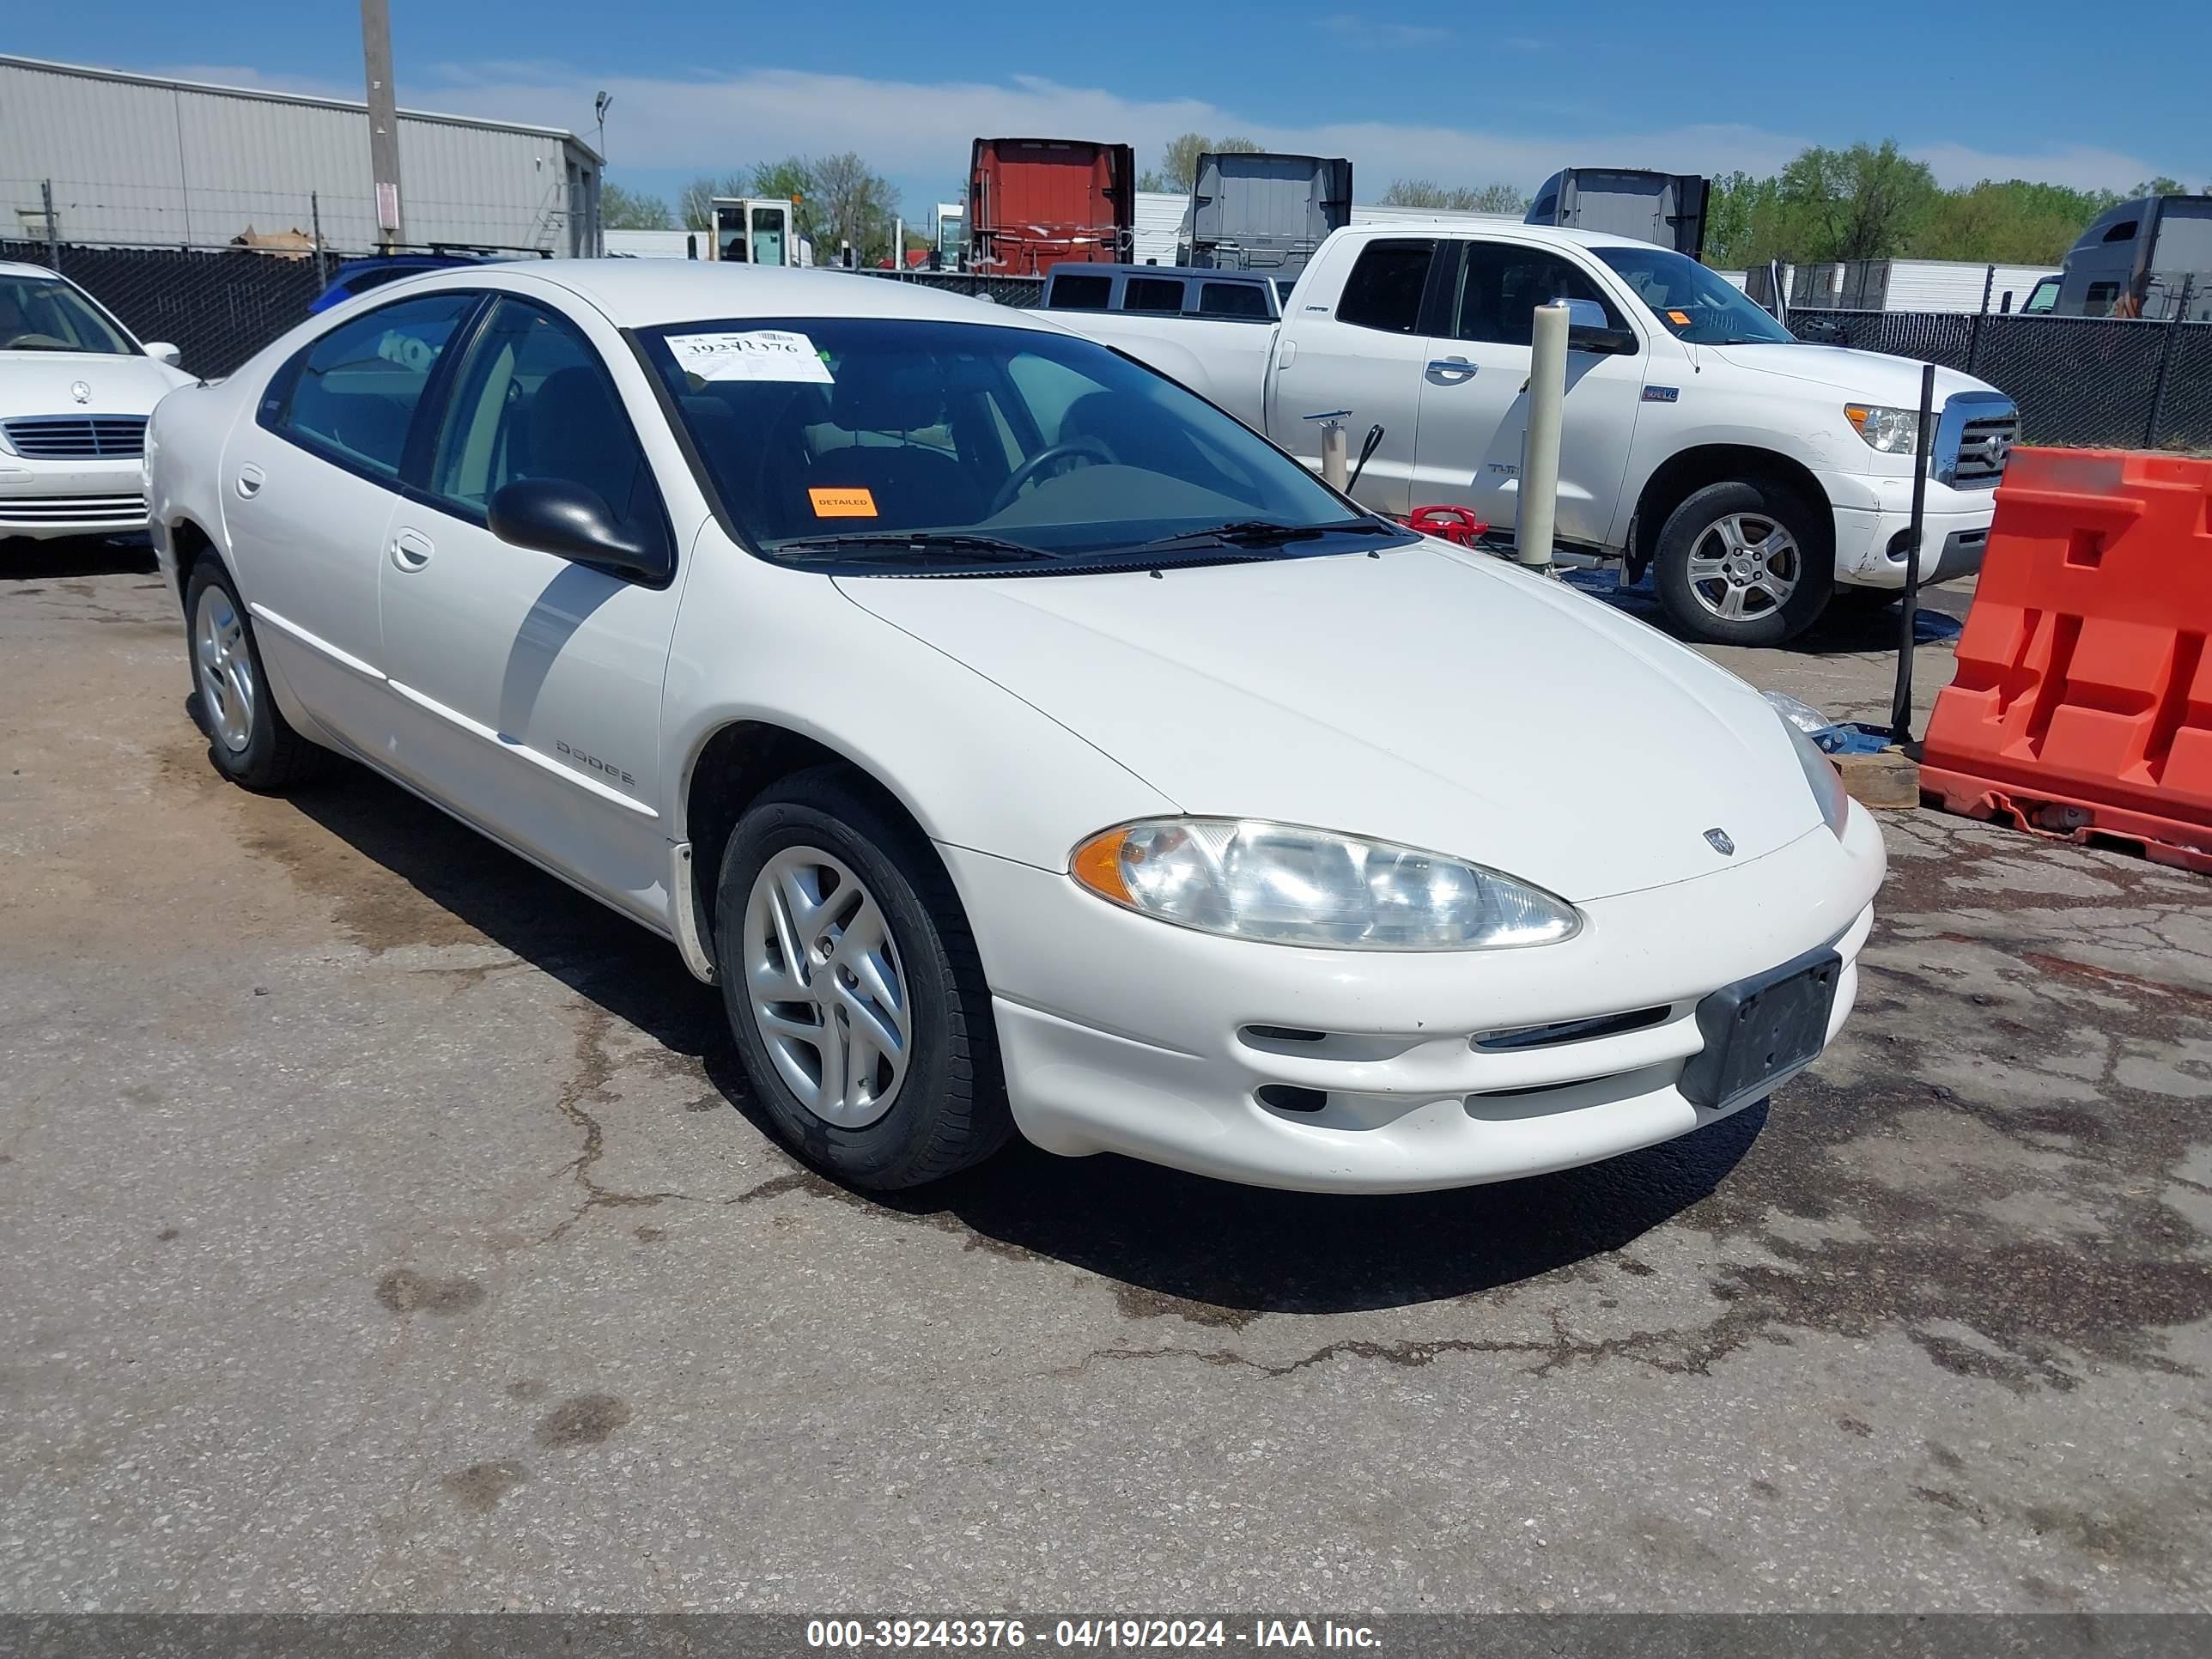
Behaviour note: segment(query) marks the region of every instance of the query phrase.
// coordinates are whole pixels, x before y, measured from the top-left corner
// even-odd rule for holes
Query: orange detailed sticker
[[[878,507],[868,488],[809,488],[808,492],[814,513],[819,518],[872,518],[878,516]]]
[[[1669,310],[1668,313],[1668,319],[1678,325],[1684,326],[1691,325],[1692,319],[1689,314],[1680,310]]]

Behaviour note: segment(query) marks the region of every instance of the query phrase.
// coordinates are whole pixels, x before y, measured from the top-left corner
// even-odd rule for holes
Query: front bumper
[[[1905,554],[1911,524],[1911,477],[1823,474],[1820,478],[1832,505],[1836,532],[1836,576],[1843,585],[1902,589],[1905,580]],[[1994,514],[1994,490],[1988,489],[1960,489],[1930,478],[1926,489],[1919,582],[1924,586],[1976,573],[1979,569]]]
[[[1773,854],[1711,876],[1585,904],[1583,932],[1565,944],[1519,951],[1403,956],[1297,950],[1206,936],[1130,914],[1083,893],[1068,877],[954,848],[941,849],[967,906],[989,978],[1012,1112],[1027,1139],[1067,1156],[1110,1151],[1208,1176],[1269,1187],[1333,1192],[1413,1191],[1501,1181],[1587,1164],[1688,1133],[1725,1115],[1693,1105],[1677,1087],[1685,1061],[1702,1047],[1693,1010],[1705,994],[1832,941],[1845,964],[1828,1027],[1832,1038],[1849,1012],[1885,860],[1879,829],[1855,806],[1842,842],[1822,827]],[[1605,1033],[1498,1050],[1476,1046],[1477,1036],[1613,1016],[1639,1020]]]
[[[138,459],[42,461],[0,453],[0,538],[27,537],[40,538],[126,533],[146,529],[148,513],[142,466]]]

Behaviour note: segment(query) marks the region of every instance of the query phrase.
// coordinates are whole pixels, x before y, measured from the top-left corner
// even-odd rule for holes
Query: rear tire
[[[1759,479],[1719,483],[1695,491],[1668,516],[1660,532],[1655,558],[1656,586],[1662,606],[1676,629],[1689,638],[1707,643],[1753,647],[1778,646],[1811,625],[1826,605],[1833,584],[1833,535],[1826,513],[1782,483]]]
[[[196,687],[198,721],[209,741],[210,763],[228,780],[255,793],[282,794],[319,769],[325,752],[302,738],[287,723],[270,690],[249,615],[226,570],[213,556],[204,556],[194,564],[185,590],[187,640]]]
[[[855,1187],[890,1191],[939,1180],[986,1159],[1012,1135],[988,991],[963,912],[933,849],[848,768],[810,769],[771,787],[741,817],[725,849],[718,879],[714,945],[717,975],[738,1054],[756,1096],[778,1135],[805,1159]]]

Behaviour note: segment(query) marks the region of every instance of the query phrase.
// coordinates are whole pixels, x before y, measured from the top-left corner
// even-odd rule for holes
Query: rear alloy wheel
[[[718,978],[740,1060],[758,1102],[780,1137],[807,1159],[854,1186],[888,1190],[933,1182],[989,1157],[1011,1134],[989,994],[963,909],[933,848],[864,779],[847,768],[828,765],[775,784],[740,818],[724,852],[716,891],[714,941]]]
[[[1770,646],[1782,643],[1811,624],[1826,605],[1833,583],[1831,540],[1815,514],[1796,493],[1776,483],[1746,481],[1713,484],[1693,494],[1670,515],[1660,533],[1655,576],[1661,601],[1676,627],[1693,639],[1717,644]]]
[[[228,574],[211,555],[194,564],[186,590],[188,641],[192,662],[199,723],[208,739],[210,762],[228,780],[257,793],[280,793],[316,769],[323,752],[298,735],[286,721],[270,694],[250,620]]]

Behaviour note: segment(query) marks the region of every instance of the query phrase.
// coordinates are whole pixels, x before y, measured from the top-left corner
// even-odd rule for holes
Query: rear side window
[[[1110,277],[1092,276],[1062,276],[1055,275],[1051,282],[1049,308],[1106,309],[1109,304],[1112,283]]]
[[[1265,295],[1257,284],[1210,282],[1200,284],[1200,313],[1206,317],[1266,319],[1269,314]]]
[[[349,320],[317,340],[298,358],[289,396],[273,422],[278,430],[341,459],[386,477],[398,477],[418,404],[446,346],[481,297],[474,293],[448,292],[401,301]]]
[[[520,480],[548,477],[582,485],[597,493],[623,527],[648,544],[659,537],[664,518],[649,468],[613,382],[595,349],[569,322],[526,301],[501,298],[471,345],[448,410],[431,473],[432,491],[480,516],[501,487]]]
[[[1122,309],[1130,312],[1179,313],[1183,307],[1184,287],[1181,280],[1133,276],[1127,280]]]
[[[1338,321],[1400,334],[1413,334],[1418,329],[1424,292],[1437,246],[1433,240],[1374,241],[1361,251],[1337,307]]]

